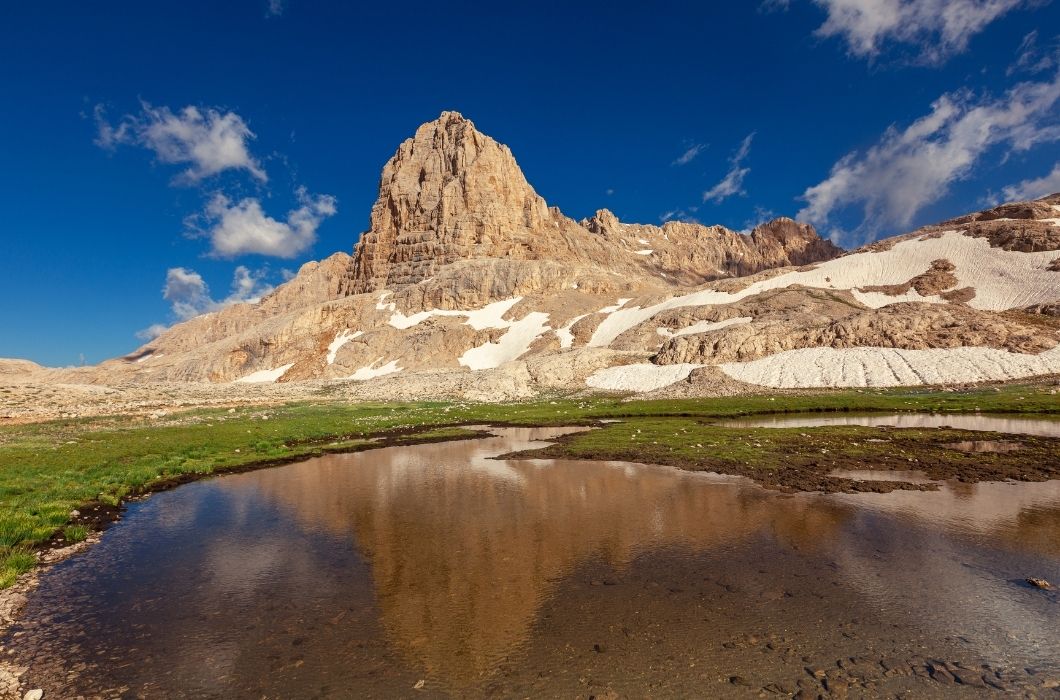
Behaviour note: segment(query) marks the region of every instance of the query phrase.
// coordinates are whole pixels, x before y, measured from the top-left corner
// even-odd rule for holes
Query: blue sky
[[[302,0],[8,3],[0,13],[0,190],[3,274],[0,283],[0,357],[26,357],[52,366],[94,362],[134,350],[151,329],[263,292],[307,261],[352,248],[366,226],[382,165],[417,126],[447,109],[461,111],[486,133],[509,145],[538,193],[576,219],[607,206],[627,221],[657,223],[666,218],[688,218],[743,229],[770,215],[799,216],[847,247],[1010,198],[1060,191],[1060,81],[1057,60],[1060,3],[1037,0],[780,0],[716,3],[497,3],[493,9],[462,3],[331,3]]]

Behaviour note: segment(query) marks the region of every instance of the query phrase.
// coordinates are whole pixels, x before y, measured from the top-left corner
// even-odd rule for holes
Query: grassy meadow
[[[426,402],[394,404],[298,403],[283,406],[191,411],[152,421],[141,417],[112,417],[64,420],[0,427],[0,588],[11,586],[19,574],[35,566],[34,550],[56,536],[68,543],[86,539],[90,529],[71,521],[71,512],[97,504],[117,506],[126,498],[173,483],[218,472],[388,444],[455,439],[475,434],[459,426],[490,423],[517,425],[591,424],[610,417],[631,419],[577,438],[585,456],[613,454],[616,458],[658,461],[663,452],[678,455],[690,464],[708,452],[711,460],[760,461],[763,467],[786,460],[808,441],[787,439],[764,451],[753,442],[774,439],[757,435],[749,442],[749,430],[707,426],[711,420],[768,413],[815,411],[875,411],[998,412],[1060,415],[1060,397],[1041,385],[956,392],[920,390],[872,390],[688,400],[624,401],[614,398],[544,400],[502,404]],[[840,428],[806,428],[798,433],[819,437],[839,436],[838,443],[851,441]],[[657,419],[681,417],[680,425]],[[647,429],[652,439],[637,440]]]

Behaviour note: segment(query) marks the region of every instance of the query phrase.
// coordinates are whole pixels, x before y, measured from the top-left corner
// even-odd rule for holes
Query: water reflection
[[[270,470],[248,475],[256,491],[278,504],[304,527],[351,538],[371,564],[382,617],[393,643],[433,672],[468,681],[482,676],[526,640],[536,612],[556,582],[588,558],[600,558],[619,571],[641,551],[674,546],[696,551],[722,546],[765,529],[806,549],[828,540],[849,509],[831,503],[792,502],[778,509],[775,495],[756,488],[735,488],[661,468],[651,469],[626,464],[567,461],[499,461],[488,457],[546,435],[544,431],[507,429],[504,438],[321,458],[312,471]],[[229,480],[225,488],[244,489],[245,484]]]
[[[1060,420],[1056,420],[1006,416],[1007,415],[899,413],[895,414],[869,414],[861,415],[839,414],[807,414],[792,416],[757,417],[737,419],[718,423],[725,427],[756,427],[779,428],[814,427],[842,425],[880,427],[889,426],[901,428],[929,428],[948,427],[964,430],[987,431],[1053,437],[1060,437]]]
[[[1031,575],[1060,579],[1060,484],[946,484],[941,491],[789,496],[765,490],[743,480],[632,464],[567,461],[499,461],[489,457],[532,445],[557,431],[502,429],[495,438],[339,455],[196,483],[138,503],[97,547],[47,573],[28,609],[22,636],[9,639],[19,659],[50,680],[49,696],[140,694],[165,697],[222,695],[287,697],[403,694],[423,677],[426,693],[476,694],[499,673],[533,676],[548,669],[533,664],[572,643],[542,623],[542,609],[575,619],[604,599],[633,613],[648,604],[670,623],[652,652],[670,658],[682,649],[715,649],[720,625],[801,637],[808,648],[820,648],[854,609],[866,640],[906,638],[916,649],[960,635],[976,652],[1044,664],[1060,643],[1060,615],[1050,599],[1015,588],[1010,581]],[[634,654],[615,658],[615,672],[642,680],[661,672],[657,657]],[[854,642],[836,634],[836,654],[851,655]],[[688,571],[680,582],[652,588],[673,571]],[[598,587],[578,583],[588,568],[600,579]],[[696,673],[711,666],[711,655],[702,651]],[[570,694],[565,686],[537,688],[546,694]],[[684,589],[699,591],[690,601],[673,593]],[[702,679],[688,675],[689,687],[701,687]]]

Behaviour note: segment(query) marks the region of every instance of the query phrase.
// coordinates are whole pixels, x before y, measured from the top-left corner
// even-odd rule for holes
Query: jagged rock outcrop
[[[847,314],[837,320],[817,318],[815,323],[808,314],[792,314],[786,317],[764,317],[755,323],[735,324],[706,333],[670,338],[653,360],[659,364],[743,362],[795,349],[819,347],[844,348],[870,347],[912,349],[978,347],[1000,348],[1015,353],[1037,354],[1056,347],[1060,338],[1060,322],[1049,324],[1049,328],[1002,315],[954,305],[899,303],[877,309],[866,309]]]
[[[719,226],[711,227],[673,222],[663,227],[622,225],[612,213],[602,209],[592,219],[578,223],[546,204],[527,182],[509,149],[476,130],[473,123],[455,112],[444,112],[439,118],[420,127],[414,137],[404,142],[383,169],[378,198],[372,210],[369,229],[357,244],[352,272],[342,291],[351,294],[402,288],[431,278],[448,265],[467,260],[524,261],[553,261],[577,268],[605,269],[648,285],[696,284],[723,277],[751,274],[767,268],[804,264],[835,257],[842,251],[818,236],[812,227],[785,218],[761,225],[747,237]]]
[[[747,236],[721,226],[706,226],[694,223],[671,221],[660,226],[622,223],[610,210],[603,209],[581,223],[590,231],[607,239],[613,247],[629,249],[645,257],[645,261],[669,279],[682,285],[696,285],[718,279],[751,275],[767,269],[804,265],[834,258],[843,251],[829,241],[821,238],[812,227],[784,217],[759,225]]]
[[[605,208],[580,223],[549,207],[527,181],[510,151],[456,112],[445,112],[405,141],[383,168],[378,199],[352,256],[342,252],[303,266],[295,277],[256,303],[235,305],[182,322],[127,356],[78,370],[11,370],[59,383],[179,382],[248,383],[335,382],[349,397],[521,398],[537,392],[609,387],[600,373],[621,375],[612,386],[653,388],[695,374],[683,391],[707,391],[712,382],[730,393],[740,385],[723,363],[745,363],[819,347],[835,353],[815,360],[812,376],[837,376],[821,363],[843,363],[842,350],[881,351],[961,350],[962,356],[938,361],[936,370],[886,374],[884,381],[945,377],[954,367],[977,380],[1029,375],[1060,370],[1059,331],[1054,314],[1060,299],[1060,195],[1000,207],[928,227],[846,254],[805,224],[781,217],[743,234],[722,227],[671,221],[660,226],[625,223]],[[788,378],[803,371],[794,365],[773,372]]]

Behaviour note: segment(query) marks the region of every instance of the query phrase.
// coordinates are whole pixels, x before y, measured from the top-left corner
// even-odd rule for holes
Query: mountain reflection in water
[[[855,629],[869,650],[883,643],[916,651],[959,638],[968,649],[995,660],[1060,667],[1060,619],[1054,601],[1013,584],[1028,574],[1060,579],[1060,484],[945,484],[940,492],[897,491],[889,494],[781,495],[740,479],[625,463],[490,459],[564,431],[505,428],[491,438],[327,456],[296,464],[194,483],[138,503],[92,550],[46,572],[8,646],[43,679],[49,696],[98,695],[295,697],[404,694],[423,677],[426,693],[477,695],[497,682],[491,694],[569,694],[578,680],[550,677],[573,663],[563,649],[596,647],[580,635],[619,634],[613,649],[578,663],[613,664],[590,672],[633,691],[649,681],[670,683],[671,693],[701,688],[734,663],[764,664],[759,673],[803,673],[799,656],[809,653],[853,655]],[[720,646],[729,636],[748,630],[795,647],[792,658],[752,657]]]
[[[311,472],[269,470],[252,474],[256,491],[279,504],[304,527],[350,538],[370,563],[383,621],[393,642],[433,671],[470,679],[481,676],[526,639],[537,610],[557,582],[589,557],[601,558],[619,571],[642,550],[676,546],[696,551],[721,546],[764,530],[805,548],[826,541],[851,509],[838,504],[793,500],[778,509],[776,495],[756,488],[736,488],[666,469],[646,469],[626,464],[551,460],[499,461],[489,457],[556,431],[506,428],[502,439],[445,443],[399,450],[320,458]]]

